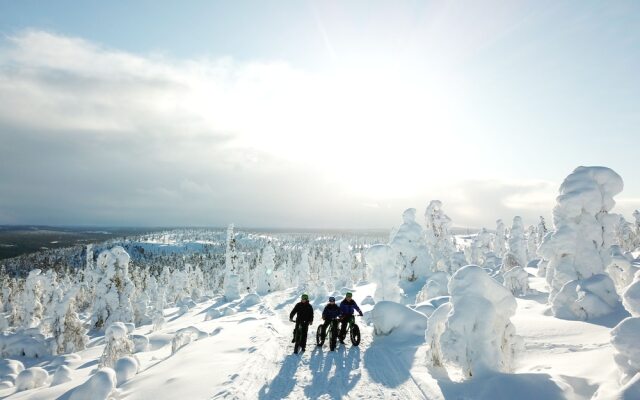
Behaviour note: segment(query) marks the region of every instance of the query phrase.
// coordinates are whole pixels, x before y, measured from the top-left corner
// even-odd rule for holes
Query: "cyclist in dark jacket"
[[[354,310],[357,310],[360,316],[364,315],[355,301],[352,297],[352,292],[347,292],[344,298],[340,304],[341,317],[340,335],[339,333],[340,343],[344,343],[344,339],[346,336],[346,331],[349,321],[353,318]]]
[[[335,297],[329,297],[329,303],[325,307],[322,314],[322,318],[324,322],[322,326],[322,339],[326,338],[326,330],[330,323],[334,323],[337,329],[337,318],[341,315],[341,311],[339,306],[335,302]]]
[[[292,343],[295,343],[296,333],[298,329],[301,329],[301,339],[300,346],[303,352],[306,346],[308,326],[313,323],[314,314],[313,307],[310,305],[307,293],[301,296],[301,301],[295,305],[289,316],[290,321],[296,323],[293,333]],[[297,314],[295,322],[293,318]]]

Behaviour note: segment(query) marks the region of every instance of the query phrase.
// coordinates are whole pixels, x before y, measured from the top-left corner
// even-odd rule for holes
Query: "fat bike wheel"
[[[358,346],[360,343],[361,338],[359,326],[355,324],[351,327],[350,336],[351,341],[354,346]]]
[[[330,351],[334,351],[336,347],[337,343],[337,334],[336,329],[332,326],[331,325],[329,334],[330,336],[330,343],[329,341],[330,347]]]
[[[325,340],[322,336],[322,325],[319,325],[317,330],[316,337],[316,343],[318,346],[322,346],[323,345]]]

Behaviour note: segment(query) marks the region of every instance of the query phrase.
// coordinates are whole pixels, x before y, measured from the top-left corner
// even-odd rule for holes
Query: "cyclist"
[[[313,324],[314,312],[312,307],[309,302],[309,298],[307,294],[302,294],[301,301],[296,304],[291,312],[289,317],[290,321],[296,323],[293,333],[292,343],[295,343],[297,329],[301,329],[301,339],[300,346],[303,352],[305,351],[307,336],[308,326]],[[297,314],[295,322],[293,318]]]
[[[339,306],[335,302],[335,297],[331,296],[333,297],[329,297],[329,302],[323,310],[322,315],[322,319],[325,321],[322,325],[322,339],[324,340],[326,336],[326,331],[328,326],[332,323],[337,324],[337,318],[341,315],[341,311]]]
[[[344,344],[344,340],[346,333],[347,326],[351,318],[353,318],[354,310],[357,310],[360,316],[364,315],[355,301],[352,297],[352,292],[347,292],[344,299],[340,302],[341,320],[340,333],[339,335],[340,343]]]

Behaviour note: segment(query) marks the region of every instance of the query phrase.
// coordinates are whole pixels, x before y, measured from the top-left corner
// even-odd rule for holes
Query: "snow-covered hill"
[[[1,272],[0,317],[0,396],[12,399],[256,399],[337,399],[341,398],[420,399],[640,399],[640,262],[637,256],[640,240],[640,218],[634,227],[612,211],[614,195],[622,191],[622,179],[606,167],[578,167],[562,184],[554,212],[554,229],[549,231],[543,221],[526,229],[517,215],[508,230],[499,219],[495,233],[483,228],[474,236],[454,237],[449,230],[451,222],[436,199],[426,208],[424,229],[416,220],[416,209],[405,210],[401,225],[385,239],[342,235],[236,233],[232,224],[226,232],[194,230],[157,233],[126,242],[86,247],[83,268],[31,269],[25,278]],[[360,345],[340,344],[335,352],[314,344],[314,333],[330,295],[339,301],[350,291],[365,313],[358,321],[363,336]],[[309,294],[315,315],[305,352],[293,355],[291,311],[303,293]]]
[[[197,304],[181,316],[177,308],[165,309],[167,324],[160,330],[151,333],[149,325],[136,328],[131,335],[148,337],[148,349],[139,349],[133,354],[139,363],[138,373],[119,385],[110,395],[116,399],[305,399],[373,398],[422,399],[456,398],[485,399],[589,399],[600,389],[600,398],[610,398],[616,370],[606,321],[601,324],[560,320],[548,315],[545,295],[541,293],[518,299],[518,312],[514,320],[518,334],[523,336],[525,349],[513,374],[493,373],[476,380],[456,381],[449,378],[444,370],[429,368],[426,362],[424,338],[403,334],[375,337],[367,322],[372,305],[362,305],[365,317],[359,321],[364,336],[359,347],[339,344],[336,352],[330,352],[327,345],[316,347],[311,331],[315,331],[326,299],[314,299],[316,317],[308,339],[307,352],[294,355],[291,340],[292,324],[288,320],[288,315],[301,294],[296,289],[288,289],[263,296],[257,304],[243,304],[243,299],[229,303],[221,298],[210,299]],[[104,346],[104,336],[98,335],[92,337],[88,348],[75,354],[37,358],[15,357],[26,368],[41,367],[51,375],[41,387],[17,392],[13,387],[0,390],[0,396],[10,399],[66,399],[96,371]],[[172,343],[178,334],[188,328],[206,334],[172,352]],[[354,288],[354,297],[359,303],[375,291],[375,284],[365,284]],[[64,365],[70,369],[70,381],[55,385],[49,382]],[[12,362],[5,360],[0,363],[0,374],[8,369]],[[532,286],[543,286],[540,278],[530,277]],[[212,310],[220,310],[220,317],[207,320]]]

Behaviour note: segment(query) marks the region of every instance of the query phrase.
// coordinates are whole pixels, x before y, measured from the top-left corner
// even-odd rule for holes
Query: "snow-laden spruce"
[[[95,295],[95,301],[93,306],[92,325],[100,329],[104,329],[114,322],[134,322],[134,314],[131,300],[134,294],[135,288],[129,276],[129,268],[130,256],[121,246],[117,246],[109,250],[105,250],[100,253],[97,260],[96,270],[100,274],[96,284]]]
[[[494,254],[499,257],[503,257],[506,250],[506,240],[505,227],[504,223],[501,218],[496,221],[496,231],[493,242],[493,250]]]
[[[418,279],[425,279],[429,274],[431,264],[432,260],[428,252],[422,228],[416,221],[416,209],[411,208],[404,211],[402,216],[403,222],[390,240],[389,244],[396,252],[399,265],[400,278],[411,281]]]
[[[260,263],[256,269],[256,292],[260,295],[267,295],[272,289],[272,279],[273,271],[275,268],[275,251],[271,244],[267,244],[262,251],[262,258]]]
[[[452,237],[449,231],[452,221],[443,211],[441,200],[432,200],[427,207],[425,211],[425,225],[424,234],[426,242],[432,261],[432,265],[431,270],[438,271],[442,271],[451,274],[461,266],[452,262],[454,253],[456,252]]]
[[[508,270],[516,266],[526,267],[527,263],[527,246],[523,222],[521,216],[515,216],[513,219],[512,226],[510,230],[508,241],[508,254],[510,257],[505,256],[504,267]],[[506,263],[508,259],[514,260],[510,263]]]
[[[546,279],[550,287],[549,301],[555,316],[567,319],[590,319],[610,313],[618,302],[618,296],[615,291],[613,282],[604,270],[609,262],[609,247],[614,244],[615,232],[615,225],[619,219],[619,215],[610,213],[615,204],[613,197],[623,190],[623,179],[611,169],[604,167],[578,167],[564,181],[560,187],[557,203],[553,211],[554,231],[546,236],[539,250],[546,263]]]
[[[227,246],[225,256],[225,273],[223,287],[225,297],[229,302],[240,298],[240,277],[238,273],[238,257],[235,248],[234,225],[230,224],[227,231]]]
[[[511,293],[492,278],[480,266],[468,265],[459,270],[453,275],[449,284],[450,301],[437,308],[428,320],[428,326],[425,336],[428,345],[427,362],[435,366],[443,366],[459,374],[463,379],[474,377],[490,371],[511,372],[514,367],[514,360],[521,345],[520,340],[516,335],[515,328],[510,320],[516,310],[516,301]]]
[[[371,267],[371,280],[378,285],[373,297],[375,301],[387,300],[388,301],[399,302],[401,298],[401,290],[398,284],[398,276],[397,265],[395,261],[397,254],[391,246],[384,244],[378,244],[370,247],[365,254],[366,263]]]

